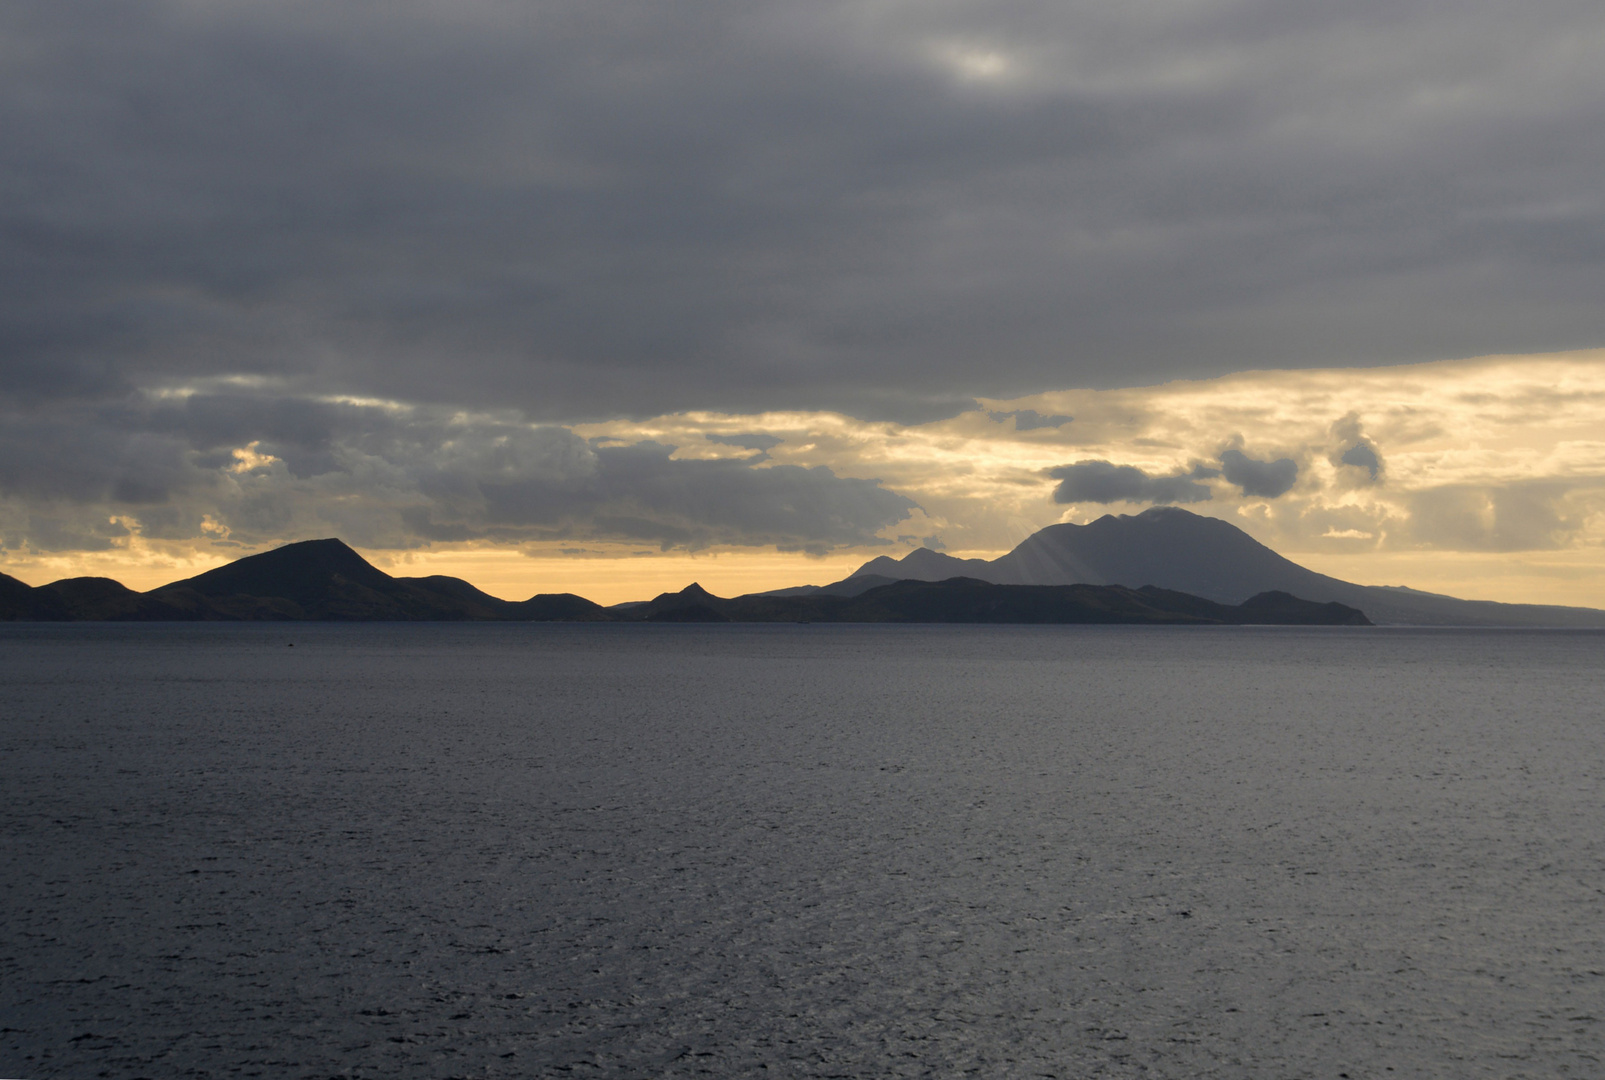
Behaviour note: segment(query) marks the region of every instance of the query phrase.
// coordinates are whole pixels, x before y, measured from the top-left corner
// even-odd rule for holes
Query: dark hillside
[[[1136,516],[1105,516],[1086,525],[1049,525],[991,564],[993,580],[1033,584],[1065,584],[1076,582],[1097,584],[1154,585],[1234,605],[1260,592],[1278,590],[1309,598],[1323,586],[1345,584],[1295,564],[1227,522],[1171,507],[1156,507]]]
[[[1218,624],[1281,623],[1307,625],[1369,625],[1362,612],[1339,605],[1315,604],[1281,594],[1257,597],[1240,608],[1165,590],[1085,585],[1052,586],[998,585],[969,578],[955,578],[940,582],[906,580],[880,585],[854,596],[830,596],[818,591],[798,596],[756,594],[730,599],[717,598],[695,585],[615,614],[620,620],[663,622],[852,622],[1074,624]]]
[[[9,575],[0,574],[0,621],[58,621],[72,618],[59,598],[49,593],[44,593]]]
[[[186,617],[261,620],[392,621],[437,620],[483,620],[515,618],[514,605],[485,594],[457,578],[393,579],[336,538],[303,542],[255,555],[191,578],[162,587],[148,595],[187,610]]]
[[[274,550],[246,557],[227,565],[163,587],[156,592],[181,587],[208,598],[240,596],[275,597],[312,605],[326,601],[332,588],[359,588],[379,592],[397,581],[370,564],[339,539],[321,539],[291,544]]]
[[[1358,585],[1311,571],[1270,549],[1230,523],[1173,507],[1155,507],[1136,515],[1107,515],[1085,525],[1059,524],[1041,530],[995,561],[959,560],[931,551],[917,551],[899,561],[881,557],[863,565],[843,586],[869,573],[929,581],[940,565],[964,565],[963,575],[1002,584],[1043,585],[1076,584],[1150,586],[1234,605],[1265,592],[1280,592],[1312,601],[1335,602],[1363,610],[1378,623],[1419,625],[1605,627],[1605,611],[1583,608],[1470,601],[1402,588]]]
[[[918,548],[897,560],[884,556],[877,557],[857,569],[846,581],[868,576],[896,580],[942,581],[957,577],[968,577],[983,580],[993,580],[991,573],[992,563],[981,559],[961,559],[925,548]]]
[[[40,587],[36,592],[55,598],[70,619],[100,621],[169,621],[189,618],[184,610],[150,596],[133,591],[115,580],[101,577],[81,577],[59,580]]]
[[[606,609],[590,600],[571,593],[538,594],[524,601],[510,604],[511,614],[505,617],[527,621],[608,621],[612,618]]]

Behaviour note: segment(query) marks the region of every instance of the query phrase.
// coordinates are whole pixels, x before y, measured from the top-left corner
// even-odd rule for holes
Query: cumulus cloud
[[[1103,460],[1085,460],[1077,463],[1050,469],[1047,475],[1060,481],[1053,493],[1053,501],[1064,504],[1079,503],[1146,502],[1159,504],[1200,502],[1211,499],[1210,489],[1196,480],[1212,475],[1208,470],[1168,476],[1152,476],[1135,466],[1119,465]]]
[[[1375,449],[1367,443],[1358,443],[1343,452],[1339,459],[1341,464],[1366,469],[1370,478],[1373,482],[1379,478],[1381,461]]]
[[[1240,487],[1244,495],[1276,499],[1291,489],[1297,481],[1298,466],[1292,459],[1283,458],[1272,461],[1262,461],[1249,457],[1239,449],[1229,448],[1221,452],[1222,473],[1228,482]]]
[[[1348,466],[1366,470],[1366,481],[1373,484],[1381,481],[1384,470],[1384,464],[1376,445],[1364,432],[1363,425],[1358,412],[1350,412],[1331,425],[1330,433],[1337,447],[1328,457],[1335,467]]]
[[[34,581],[86,572],[118,574],[117,564],[140,558],[211,558],[301,537],[337,535],[370,550],[501,546],[556,557],[560,551],[613,555],[649,548],[784,547],[814,552],[937,537],[956,555],[999,554],[1036,529],[1066,517],[1064,497],[1081,503],[1076,521],[1102,513],[1100,501],[1190,501],[1302,562],[1344,578],[1463,592],[1467,566],[1534,568],[1501,598],[1604,604],[1599,533],[1605,513],[1605,351],[1566,356],[1497,359],[1355,371],[1259,372],[1218,380],[1113,391],[1065,391],[985,404],[987,410],[1076,416],[1074,423],[1020,437],[979,411],[920,425],[859,421],[836,413],[680,414],[570,426],[531,423],[518,411],[493,412],[293,392],[282,380],[197,379],[181,390],[103,400],[38,400],[25,409],[0,410],[0,551],[10,572]],[[1244,432],[1226,447],[1249,457],[1255,447],[1275,447],[1298,467],[1295,486],[1276,498],[1246,493],[1218,476],[1221,432]],[[1361,444],[1378,448],[1382,483],[1342,457]],[[1440,551],[1461,552],[1465,559],[1432,559]],[[52,571],[30,560],[51,552]],[[1547,593],[1519,591],[1547,579]]]

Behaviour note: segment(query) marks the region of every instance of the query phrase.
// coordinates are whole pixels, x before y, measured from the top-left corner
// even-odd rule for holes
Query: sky
[[[0,570],[32,583],[99,573],[145,589],[286,541],[339,535],[392,573],[456,573],[504,597],[570,590],[610,603],[697,581],[724,594],[839,578],[866,559],[926,545],[961,555],[999,555],[1040,526],[1169,504],[1224,518],[1305,565],[1346,578],[1483,598],[1605,605],[1605,7],[1566,0],[1299,4],[1216,0],[647,3],[227,0],[21,1],[0,8]]]

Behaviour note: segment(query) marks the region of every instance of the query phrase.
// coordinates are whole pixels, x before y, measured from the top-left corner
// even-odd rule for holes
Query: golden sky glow
[[[1187,508],[1229,520],[1304,565],[1361,583],[1402,584],[1474,598],[1605,606],[1605,350],[1539,356],[1501,357],[1389,368],[1249,372],[1218,379],[1129,389],[1061,391],[981,405],[948,420],[918,425],[866,422],[831,413],[683,414],[575,427],[577,435],[629,445],[648,440],[676,447],[673,457],[747,459],[760,469],[776,465],[825,466],[841,477],[876,479],[920,506],[908,519],[880,533],[889,545],[836,549],[823,558],[765,548],[716,547],[691,553],[616,541],[442,544],[415,550],[366,549],[391,574],[452,573],[506,598],[569,590],[603,602],[643,598],[696,581],[720,594],[835,580],[875,554],[900,554],[926,541],[957,555],[997,556],[1046,524],[1140,510],[1146,503],[1055,503],[1049,469],[1081,461],[1106,461],[1160,477],[1221,468],[1221,452],[1234,447],[1255,461],[1293,460],[1298,479],[1278,498],[1246,496],[1223,477],[1202,475],[1211,497]],[[228,529],[205,518],[198,540],[155,540],[130,516],[126,538],[99,552],[8,551],[4,571],[35,584],[80,573],[111,576],[141,590],[197,572],[245,553],[223,545]],[[235,448],[233,471],[267,471],[274,464],[253,445]],[[1375,450],[1380,472],[1341,462],[1343,453],[1361,442]]]

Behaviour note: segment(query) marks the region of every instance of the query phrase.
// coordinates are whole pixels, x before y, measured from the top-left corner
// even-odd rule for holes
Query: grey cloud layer
[[[1061,504],[1132,502],[1159,504],[1204,502],[1212,498],[1211,488],[1198,481],[1221,478],[1238,487],[1245,496],[1276,499],[1288,492],[1297,483],[1298,464],[1288,457],[1269,462],[1255,459],[1230,446],[1219,453],[1220,470],[1197,463],[1188,472],[1157,476],[1131,465],[1120,465],[1104,460],[1087,460],[1049,470],[1049,477],[1060,481],[1053,493],[1053,500]]]
[[[1058,428],[1073,421],[1073,417],[1062,414],[1043,415],[1032,408],[1006,411],[990,411],[987,415],[999,424],[1012,418],[1016,431],[1027,431],[1048,428]]]
[[[1102,460],[1088,460],[1048,470],[1049,477],[1060,481],[1053,493],[1053,501],[1064,504],[1083,503],[1143,502],[1160,504],[1201,502],[1211,499],[1210,488],[1196,481],[1216,474],[1209,470],[1196,470],[1192,473],[1168,476],[1153,476],[1134,466],[1118,465]]]
[[[1605,170],[1605,17],[1596,0],[1430,2],[1125,4],[998,0],[962,4],[689,0],[678,4],[471,0],[352,3],[21,0],[0,9],[0,392],[17,402],[106,401],[140,388],[224,372],[281,377],[299,391],[514,408],[554,422],[678,410],[828,407],[905,419],[961,410],[972,400],[1073,385],[1123,385],[1258,366],[1365,363],[1581,346],[1605,341],[1601,175]]]
[[[1276,498],[1290,490],[1297,481],[1298,471],[1297,463],[1288,458],[1266,461],[1257,460],[1234,448],[1221,451],[1222,474],[1228,482],[1237,485],[1245,496]]]
[[[668,445],[593,443],[564,428],[454,415],[444,410],[412,410],[267,396],[210,394],[142,408],[128,405],[61,411],[47,418],[10,417],[0,429],[0,544],[95,550],[126,534],[128,518],[149,538],[184,540],[210,535],[252,545],[333,532],[365,547],[409,547],[437,541],[601,539],[689,549],[728,544],[823,552],[839,546],[881,543],[875,533],[908,517],[916,504],[870,480],[840,477],[827,467],[757,466],[761,458],[677,460]]]

